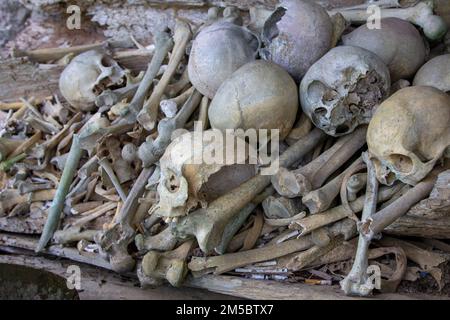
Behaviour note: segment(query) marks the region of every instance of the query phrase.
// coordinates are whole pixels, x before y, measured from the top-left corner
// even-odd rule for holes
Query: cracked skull
[[[255,60],[259,45],[259,39],[247,29],[235,23],[230,19],[218,19],[217,21],[202,29],[193,42],[189,57],[188,67],[189,79],[196,89],[211,100],[220,86],[233,72],[246,63]]]
[[[60,76],[59,85],[60,90],[65,99],[75,108],[82,111],[89,111],[93,109],[95,105],[95,101],[98,95],[107,88],[111,88],[115,86],[120,86],[125,84],[126,72],[117,63],[117,62],[100,50],[92,50],[83,53],[75,57],[66,67]]]
[[[310,68],[300,83],[300,99],[303,110],[316,126],[332,136],[339,136],[353,132],[356,127],[369,122],[376,108],[389,94],[390,82],[389,68],[376,55],[362,48],[347,46],[340,46],[331,50]]]
[[[327,12],[320,5],[308,0],[283,0],[280,4],[264,24],[262,37],[265,48],[261,50],[261,56],[265,59],[278,64],[288,71],[296,81],[300,81],[301,77],[307,72],[308,68],[328,51],[331,47],[333,27]]]
[[[367,142],[371,158],[374,163],[378,180],[383,184],[392,185],[394,181],[399,180],[410,185],[414,185],[421,181],[433,168],[439,159],[450,156],[450,97],[442,91],[431,87],[421,86],[405,88],[397,92],[379,106],[369,125],[367,135]]]
[[[160,197],[156,213],[162,217],[173,218],[186,215],[194,209],[200,207],[206,207],[209,202],[230,191],[256,174],[256,165],[245,162],[247,150],[242,153],[236,147],[239,143],[247,145],[243,140],[233,136],[234,142],[231,146],[220,138],[223,134],[216,130],[208,130],[202,133],[188,132],[175,139],[168,147],[160,160],[161,173],[158,190]],[[234,161],[232,159],[239,159],[246,163]]]

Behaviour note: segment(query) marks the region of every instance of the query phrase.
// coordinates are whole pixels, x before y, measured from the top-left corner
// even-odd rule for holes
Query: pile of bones
[[[381,233],[431,193],[442,174],[448,174],[450,151],[450,54],[430,50],[444,43],[447,27],[428,2],[410,1],[403,5],[396,1],[383,1],[379,26],[366,23],[369,14],[365,5],[328,12],[315,2],[304,0],[283,0],[274,11],[260,11],[258,29],[245,26],[239,10],[233,7],[208,9],[208,19],[200,26],[178,18],[173,28],[154,34],[154,43],[147,47],[135,44],[152,56],[146,70],[136,74],[120,65],[107,44],[90,50],[67,49],[63,58],[46,62],[63,65],[58,94],[41,101],[31,98],[1,105],[1,184],[0,229],[18,232],[41,235],[34,249],[40,253],[56,247],[70,247],[92,260],[100,259],[120,274],[136,273],[143,287],[166,283],[180,287],[188,274],[198,278],[210,273],[311,284],[339,284],[345,295],[370,296],[375,289],[394,293],[402,280],[430,273],[440,282],[439,265],[448,260],[448,244],[432,237],[411,241]],[[265,149],[278,169],[269,173],[267,158],[247,163],[194,161],[196,151],[227,154],[237,144],[249,145],[254,131],[278,134],[276,141],[271,134],[257,136],[259,150]],[[435,258],[431,264],[416,256],[420,249]],[[217,138],[219,132],[233,138],[231,148]],[[382,272],[378,280],[373,277],[375,271]],[[204,139],[195,139],[199,131]]]

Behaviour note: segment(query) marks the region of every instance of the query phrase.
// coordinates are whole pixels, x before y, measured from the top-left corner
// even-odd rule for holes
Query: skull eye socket
[[[414,166],[413,162],[411,158],[407,156],[399,154],[392,154],[389,156],[389,160],[392,164],[395,169],[396,170],[403,173],[408,173],[412,171]]]

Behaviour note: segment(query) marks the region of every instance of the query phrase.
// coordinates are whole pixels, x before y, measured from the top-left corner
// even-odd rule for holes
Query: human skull
[[[311,67],[302,80],[300,86],[300,99],[303,110],[315,125],[331,136],[340,136],[353,132],[357,126],[369,123],[375,109],[389,94],[390,84],[389,70],[379,57],[371,52],[361,48],[348,46],[339,46],[331,50]]]
[[[421,67],[417,73],[414,79],[413,84],[415,86],[431,86],[441,90],[445,92],[450,93],[450,54],[446,54],[444,55],[438,56],[430,60]]]
[[[59,87],[62,94],[67,101],[75,108],[82,111],[89,111],[93,109],[95,105],[95,101],[98,95],[107,88],[118,86],[125,84],[125,79],[126,73],[112,58],[100,50],[90,50],[75,57],[66,67],[61,74],[59,82]]]
[[[280,4],[264,24],[262,35],[262,40],[265,46],[261,51],[261,56],[265,59],[280,65],[298,82],[313,63],[323,56],[331,47],[333,30],[332,22],[327,12],[320,5],[308,0],[283,0]]]
[[[212,127],[220,130],[233,129],[278,129],[280,139],[284,139],[290,131],[294,123],[298,109],[298,91],[295,82],[285,70],[274,63],[262,60],[256,60],[243,66],[233,73],[220,87],[210,105],[208,115]]]
[[[450,156],[450,96],[435,88],[423,86],[417,86],[401,89],[381,104],[375,113],[369,125],[367,135],[367,142],[370,155],[375,167],[378,180],[383,184],[390,185],[395,181],[399,180],[410,185],[414,185],[421,181],[433,168],[439,159]]]
[[[201,30],[193,42],[189,56],[188,67],[189,78],[194,87],[201,93],[211,99],[213,98],[220,85],[237,69],[248,62],[255,60],[259,46],[259,39],[246,28],[236,24],[232,19],[223,18],[225,19],[219,19]]]
[[[166,150],[160,161],[161,174],[159,184],[157,188],[160,198],[156,213],[162,217],[173,218],[186,215],[191,211],[199,206],[206,207],[208,203],[238,186],[256,174],[256,164],[241,164],[223,159],[229,154],[228,150],[234,150],[236,156],[242,160],[246,158],[245,154],[236,149],[237,140],[246,145],[245,141],[233,136],[236,141],[232,149],[223,140],[209,137],[223,135],[217,130],[209,130],[202,133],[190,132],[182,135],[173,140]],[[211,157],[211,152],[216,153],[217,157]],[[208,137],[211,132],[215,134]]]
[[[345,45],[360,47],[368,50],[374,53],[383,60],[383,62],[389,67],[392,82],[402,79],[407,79],[413,76],[425,61],[426,51],[424,40],[418,31],[410,22],[396,18],[385,18],[380,21],[381,28],[369,28],[367,24],[361,26],[350,33],[342,37],[343,43]]]

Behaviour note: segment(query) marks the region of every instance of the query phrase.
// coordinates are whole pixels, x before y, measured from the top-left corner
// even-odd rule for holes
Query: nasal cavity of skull
[[[399,154],[392,154],[388,157],[389,161],[393,164],[394,169],[402,173],[408,173],[412,171],[414,166],[413,162],[411,158],[407,156]]]
[[[170,174],[169,178],[166,181],[166,186],[167,190],[168,190],[173,193],[177,192],[180,186],[180,184],[179,180],[174,174]]]

